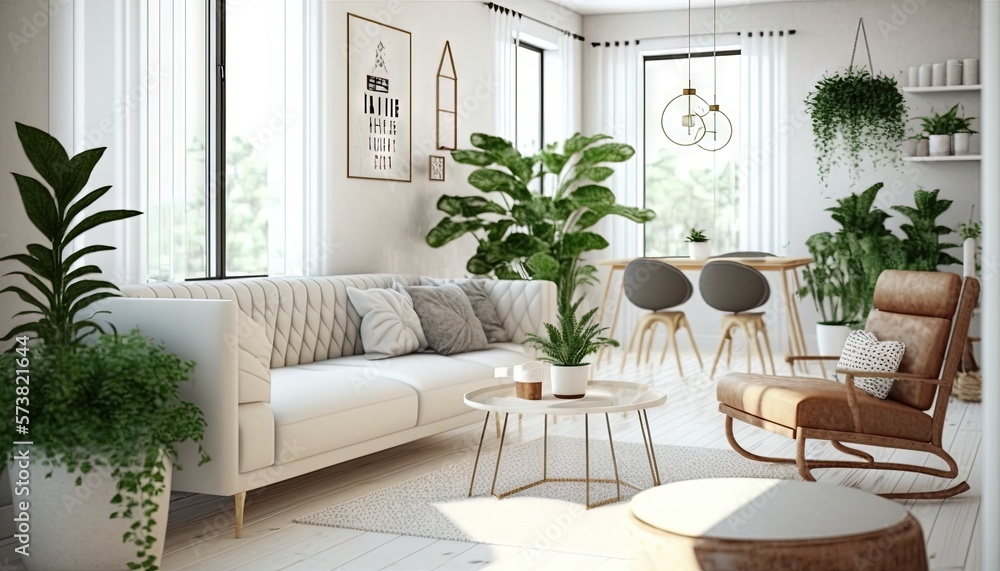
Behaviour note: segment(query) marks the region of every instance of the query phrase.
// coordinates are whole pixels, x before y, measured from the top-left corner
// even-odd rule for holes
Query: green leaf
[[[38,230],[49,240],[54,240],[59,229],[59,215],[55,201],[49,191],[36,179],[14,173],[14,177],[19,190],[23,206],[29,219]]]
[[[27,254],[15,254],[0,258],[0,261],[6,261],[10,260],[19,262],[40,277],[52,282],[53,273],[51,267],[40,261],[34,257]]]
[[[456,150],[451,152],[452,157],[457,163],[483,167],[491,165],[495,162],[494,157],[490,154],[482,151],[470,150]]]
[[[527,265],[532,271],[535,279],[553,280],[558,274],[560,269],[560,265],[558,260],[546,252],[540,252],[534,254],[527,259]]]
[[[72,221],[77,215],[109,191],[113,187],[109,186],[104,186],[89,193],[73,204],[66,212],[61,230],[65,232]]]
[[[35,296],[18,286],[8,286],[0,290],[0,294],[8,292],[14,293],[23,301],[34,307],[39,308],[44,313],[48,314],[49,305],[42,302],[35,297]]]
[[[85,294],[99,290],[106,290],[119,291],[116,285],[110,282],[103,280],[80,280],[69,285],[64,295],[64,301],[72,303]]]
[[[510,219],[504,219],[483,225],[487,232],[487,239],[491,241],[498,241],[502,239],[510,228],[510,227],[514,225],[514,221]]]
[[[0,341],[8,341],[19,335],[26,333],[38,333],[38,322],[34,323],[26,323],[16,326],[0,339]]]
[[[503,206],[479,196],[452,196],[444,195],[439,200],[437,204],[438,209],[450,215],[459,215],[465,217],[474,217],[485,213],[506,214],[507,210]]]
[[[587,206],[604,205],[614,204],[616,199],[614,193],[606,187],[598,185],[586,185],[578,188],[568,196],[579,205]]]
[[[610,245],[606,239],[599,234],[591,232],[573,232],[563,235],[563,254],[575,257],[584,251],[601,250],[608,247]]]
[[[508,155],[512,152],[517,152],[512,143],[500,137],[495,136],[482,133],[473,133],[470,137],[470,141],[472,145],[496,156]]]
[[[64,268],[69,268],[84,256],[103,251],[112,251],[116,249],[116,247],[104,245],[90,245],[78,250],[66,257],[64,261]]]
[[[596,182],[600,182],[605,180],[614,174],[614,170],[612,168],[604,166],[589,166],[576,168],[573,180],[588,180]]]
[[[141,212],[132,210],[109,210],[107,211],[100,211],[85,218],[68,232],[63,240],[63,244],[67,244],[84,232],[106,223],[126,219],[143,214]]]
[[[68,283],[87,275],[98,274],[102,273],[101,269],[95,265],[85,265],[87,266],[82,266],[70,272],[65,276],[64,281]]]
[[[35,169],[42,177],[57,193],[64,185],[64,178],[69,168],[69,156],[58,140],[42,130],[19,123],[16,123],[17,134],[27,157]]]
[[[623,162],[631,158],[635,154],[635,150],[632,146],[621,143],[608,143],[591,147],[584,150],[579,164],[588,165],[593,165],[603,162]]]
[[[22,271],[12,271],[5,275],[20,275],[29,283],[39,291],[47,300],[50,307],[54,305],[55,303],[54,295],[50,286],[47,285],[40,281],[34,274]]]
[[[469,232],[482,228],[482,224],[479,220],[456,221],[450,218],[444,218],[433,228],[429,232],[426,238],[428,245],[435,248],[440,247],[460,237]]]
[[[598,141],[611,138],[611,135],[601,134],[588,137],[584,137],[580,133],[576,133],[565,142],[564,146],[564,150],[567,155],[572,155],[583,150],[586,147]]]
[[[489,275],[493,270],[493,266],[488,263],[482,258],[474,255],[468,262],[466,268],[472,275]]]
[[[508,235],[503,242],[504,251],[520,257],[528,258],[535,253],[548,251],[550,245],[536,237],[522,232],[515,232]]]
[[[56,190],[59,196],[60,203],[67,204],[79,194],[87,183],[96,165],[104,153],[106,149],[102,147],[83,151],[70,159],[66,179],[64,180],[65,188]]]
[[[497,192],[506,193],[516,200],[530,200],[531,194],[527,187],[520,181],[512,175],[493,169],[478,169],[470,174],[468,181],[472,186],[485,192]]]
[[[548,150],[543,150],[540,154],[542,162],[548,172],[557,174],[560,173],[569,159],[569,156]]]

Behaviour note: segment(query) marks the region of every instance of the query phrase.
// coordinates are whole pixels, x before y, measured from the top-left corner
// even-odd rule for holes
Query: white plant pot
[[[907,139],[902,142],[902,149],[901,149],[903,157],[912,157],[917,155],[917,149],[918,139]]]
[[[923,157],[929,156],[929,141],[927,138],[917,139],[916,155],[914,156]]]
[[[711,254],[710,242],[688,242],[689,255],[691,259],[700,260],[707,259]]]
[[[553,395],[557,398],[568,399],[582,398],[585,395],[588,383],[590,379],[591,367],[589,364],[575,366],[560,366],[552,365],[550,375]]]
[[[951,154],[951,135],[929,135],[929,156],[947,156]]]
[[[970,146],[972,133],[964,132],[953,133],[953,139],[954,155],[966,155],[970,154]]]
[[[839,356],[842,352],[847,339],[852,329],[845,325],[831,325],[817,324],[816,327],[818,351],[820,356]]]
[[[30,467],[24,473],[15,462],[8,464],[15,515],[15,534],[19,533],[17,519],[19,501],[29,502],[29,516],[30,556],[21,560],[30,571],[115,571],[128,569],[128,563],[136,560],[137,548],[134,543],[123,543],[122,538],[136,519],[108,518],[118,506],[112,506],[111,500],[117,492],[117,482],[108,468],[99,468],[86,475],[77,472],[69,474],[64,467],[43,466],[41,457],[32,456]],[[169,507],[172,465],[166,458],[165,492],[154,499],[158,507],[152,531],[156,541],[150,553],[156,557],[155,565],[159,566],[163,551]],[[18,485],[26,474],[29,478],[30,486]],[[18,493],[22,486],[30,491],[26,496]],[[74,480],[82,475],[82,484],[78,487]],[[21,544],[16,535],[14,548]],[[136,508],[135,512],[141,514],[143,510]],[[52,477],[44,477],[51,470]]]
[[[963,243],[963,277],[976,277],[976,258],[977,242],[976,238],[966,238]]]

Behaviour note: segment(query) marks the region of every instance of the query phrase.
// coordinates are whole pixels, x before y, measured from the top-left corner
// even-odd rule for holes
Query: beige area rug
[[[484,451],[478,467],[473,497],[467,497],[473,465],[471,458],[296,519],[298,523],[453,540],[618,557],[630,556],[630,533],[627,515],[629,497],[638,492],[623,486],[621,502],[589,510],[584,509],[584,483],[545,483],[500,500],[489,495],[496,459],[496,450]],[[662,483],[712,477],[735,477],[799,479],[794,466],[752,462],[729,450],[656,445],[656,453]],[[497,485],[498,494],[542,478],[542,439],[504,448]],[[580,438],[548,437],[548,477],[578,478],[584,475],[584,442]],[[642,488],[651,487],[651,472],[642,444],[625,442],[614,445],[622,479]],[[590,441],[591,478],[613,478],[613,466],[606,439]],[[591,502],[615,496],[615,484],[591,484]]]

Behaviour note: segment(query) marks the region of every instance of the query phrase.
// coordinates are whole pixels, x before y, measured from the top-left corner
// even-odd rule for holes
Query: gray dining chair
[[[751,372],[751,346],[755,346],[763,372],[768,374],[760,341],[762,335],[773,375],[776,371],[763,312],[750,312],[766,303],[770,296],[770,287],[768,281],[760,271],[735,261],[717,260],[706,264],[703,268],[699,280],[699,289],[702,297],[707,304],[715,309],[730,313],[722,317],[722,335],[713,360],[710,377],[713,377],[723,351],[728,347],[727,356],[727,364],[731,363],[734,331],[743,330],[747,340],[747,373]]]
[[[692,347],[703,370],[703,363],[688,322],[683,311],[670,311],[690,299],[694,290],[693,285],[681,270],[661,261],[641,258],[632,261],[626,267],[624,274],[624,291],[626,296],[634,306],[652,311],[641,316],[630,339],[629,347],[622,359],[621,370],[623,370],[630,352],[637,346],[636,365],[642,364],[643,346],[645,342],[645,362],[649,361],[655,329],[659,324],[663,324],[667,331],[667,341],[660,358],[661,366],[670,348],[673,347],[679,374],[683,377],[684,373],[676,337],[677,330],[686,328]]]

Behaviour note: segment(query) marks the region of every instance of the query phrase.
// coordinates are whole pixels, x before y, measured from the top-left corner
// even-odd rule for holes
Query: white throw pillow
[[[859,330],[850,333],[846,342],[838,364],[838,368],[875,372],[896,372],[899,366],[905,351],[905,343],[898,341],[879,341],[875,335],[869,331]],[[886,399],[894,382],[891,378],[867,377],[863,378],[855,377],[855,386],[869,394],[880,399]]]
[[[347,294],[352,304],[362,319],[360,330],[366,358],[372,360],[382,359],[424,350],[427,345],[419,318],[414,310],[412,301],[408,295],[392,289],[373,288],[364,290],[347,286]]]

